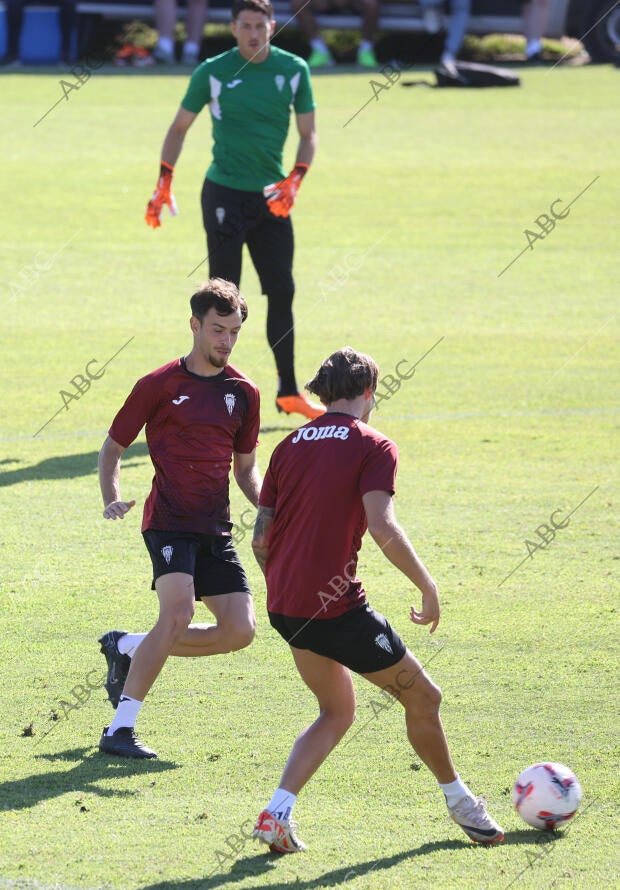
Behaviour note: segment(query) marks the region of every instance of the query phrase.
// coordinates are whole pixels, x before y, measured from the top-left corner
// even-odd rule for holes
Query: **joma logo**
[[[349,431],[349,427],[343,426],[328,425],[320,427],[310,426],[303,427],[299,429],[292,440],[293,445],[297,443],[302,439],[307,441],[328,439],[333,438],[344,440],[348,438]]]

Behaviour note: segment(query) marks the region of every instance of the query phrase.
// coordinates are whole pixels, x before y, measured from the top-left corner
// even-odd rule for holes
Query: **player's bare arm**
[[[98,459],[99,477],[104,506],[103,517],[114,520],[118,518],[122,519],[127,512],[136,504],[135,500],[128,502],[121,500],[120,487],[120,471],[121,455],[126,449],[108,435],[101,448]]]
[[[181,152],[186,134],[189,128],[198,115],[189,111],[180,106],[176,115],[168,130],[162,147],[161,160],[173,167],[176,165]]]
[[[390,562],[412,581],[422,594],[422,607],[421,612],[412,607],[410,617],[413,623],[423,625],[431,624],[430,633],[434,632],[439,622],[440,614],[440,607],[437,587],[427,569],[417,555],[406,535],[396,519],[391,495],[385,491],[373,491],[362,496],[367,519],[369,532]]]
[[[264,575],[265,568],[269,550],[268,543],[268,535],[270,527],[272,523],[275,510],[261,505],[258,508],[258,512],[253,535],[252,544],[253,553]]]
[[[256,461],[256,448],[250,454],[233,453],[233,471],[237,484],[246,497],[254,506],[258,506],[258,500],[262,484],[262,479]]]
[[[315,111],[296,115],[296,123],[300,139],[296,159],[296,164],[306,164],[310,166],[314,158],[318,144],[318,135],[316,131],[315,118]]]

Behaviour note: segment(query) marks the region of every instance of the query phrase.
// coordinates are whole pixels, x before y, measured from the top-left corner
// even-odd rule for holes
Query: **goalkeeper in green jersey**
[[[186,133],[204,106],[208,104],[212,119],[213,157],[202,188],[202,212],[206,234],[210,277],[222,278],[240,284],[243,244],[247,246],[268,303],[267,336],[275,361],[278,374],[276,405],[281,412],[301,414],[311,420],[324,412],[323,406],[312,402],[298,390],[294,367],[294,325],[292,307],[295,287],[292,271],[294,247],[293,227],[290,215],[299,187],[313,160],[317,144],[313,98],[308,66],[302,58],[269,45],[275,26],[271,0],[233,0],[231,29],[238,46],[200,64],[193,74],[180,107],[166,135],[162,148],[160,176],[146,213],[147,224],[159,228],[164,205],[173,216],[177,210],[171,187],[174,168],[182,149]],[[291,108],[295,113],[299,142],[294,168],[287,176],[282,166],[282,156],[289,126]]]

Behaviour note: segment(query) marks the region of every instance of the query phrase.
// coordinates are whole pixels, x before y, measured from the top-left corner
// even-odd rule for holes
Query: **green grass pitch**
[[[594,67],[525,71],[520,90],[385,89],[345,126],[373,94],[368,73],[315,77],[320,149],[295,207],[297,368],[303,383],[330,351],[348,343],[375,356],[385,376],[418,364],[376,411],[374,421],[401,449],[396,513],[441,587],[443,616],[434,638],[407,620],[415,593],[367,539],[359,567],[373,605],[387,615],[444,690],[442,713],[457,768],[507,831],[504,844],[488,849],[473,846],[448,817],[435,782],[406,743],[400,706],[377,710],[378,692],[359,681],[357,725],[299,797],[295,813],[307,853],[276,859],[246,838],[252,821],[271,795],[294,737],[316,714],[285,646],[267,624],[263,581],[245,536],[238,547],[254,588],[259,629],[250,649],[213,660],[170,659],[141,713],[138,732],[161,756],[155,763],[109,762],[95,748],[109,716],[96,637],[109,628],[148,630],[157,614],[137,508],[122,524],[102,521],[96,456],[112,417],[138,376],[189,350],[188,299],[205,268],[191,274],[205,255],[198,194],[212,145],[207,112],[190,130],[175,178],[180,215],[152,232],[142,218],[156,178],[161,141],[185,88],[185,77],[95,74],[64,99],[58,73],[5,75],[0,95],[3,203],[0,219],[1,480],[0,887],[48,890],[243,890],[284,887],[371,890],[410,888],[607,888],[618,885],[617,669],[618,665],[618,185],[620,174],[617,70]],[[543,758],[564,762],[576,771],[584,790],[583,808],[570,827],[544,846],[512,809],[509,790],[522,768]],[[295,422],[275,413],[274,371],[265,338],[265,302],[248,261],[241,281],[251,309],[233,360],[257,381],[264,395],[259,467]],[[122,493],[143,503],[153,473],[141,438],[125,456]],[[62,390],[109,362],[79,399],[63,404]],[[233,485],[232,516],[239,517],[247,504]]]

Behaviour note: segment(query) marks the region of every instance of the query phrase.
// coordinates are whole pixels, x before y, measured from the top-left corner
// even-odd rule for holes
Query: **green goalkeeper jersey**
[[[206,174],[211,181],[227,187],[251,191],[260,191],[267,185],[283,178],[282,156],[289,126],[291,109],[301,115],[315,109],[308,66],[300,57],[272,46],[268,58],[260,63],[247,62],[236,48],[206,60],[196,68],[181,104],[187,111],[198,113],[209,103],[212,121],[213,160]]]

